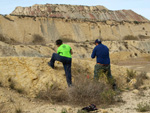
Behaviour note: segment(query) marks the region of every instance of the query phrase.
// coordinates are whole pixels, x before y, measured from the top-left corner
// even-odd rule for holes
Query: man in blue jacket
[[[98,80],[100,75],[100,72],[103,72],[107,74],[107,78],[109,83],[111,84],[113,89],[117,88],[116,87],[116,85],[113,78],[111,74],[110,65],[109,50],[107,46],[102,44],[100,39],[96,39],[95,42],[96,47],[94,48],[92,53],[91,57],[93,60],[96,56],[97,60],[97,62],[94,69],[94,79]]]

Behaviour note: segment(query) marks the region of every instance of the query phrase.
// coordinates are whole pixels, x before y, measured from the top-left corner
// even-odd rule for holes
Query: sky
[[[0,14],[9,14],[16,8],[14,7],[20,6],[24,7],[31,6],[35,4],[47,4],[45,3],[52,4],[63,4],[80,5],[85,5],[89,6],[102,5],[109,9],[110,10],[119,10],[126,9],[126,10],[130,9],[139,14],[150,20],[150,0],[0,0]]]

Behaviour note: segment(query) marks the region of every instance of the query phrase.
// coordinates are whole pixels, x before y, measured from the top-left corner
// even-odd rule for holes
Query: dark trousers
[[[71,76],[72,78],[71,71],[71,66],[72,58],[69,58],[58,55],[60,54],[55,53],[54,52],[50,61],[50,64],[53,68],[54,66],[55,61],[59,61],[63,63],[63,65],[65,72],[67,83],[69,87],[72,83],[72,80]]]
[[[103,72],[104,74],[105,72],[108,82],[113,85],[115,84],[115,82],[111,74],[110,65],[106,66],[100,65],[101,64],[96,64],[94,70],[94,79],[98,80]]]

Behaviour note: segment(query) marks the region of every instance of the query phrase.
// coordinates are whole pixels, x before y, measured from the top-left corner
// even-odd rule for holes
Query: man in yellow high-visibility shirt
[[[73,54],[72,50],[70,46],[66,44],[63,44],[63,41],[59,39],[60,40],[56,40],[56,45],[58,46],[57,53],[53,53],[52,57],[50,61],[49,63],[48,61],[48,65],[54,69],[54,65],[55,61],[59,61],[63,63],[63,65],[65,72],[67,82],[68,86],[71,86],[72,84],[72,80],[71,76],[72,77],[71,73],[71,69],[72,55]]]

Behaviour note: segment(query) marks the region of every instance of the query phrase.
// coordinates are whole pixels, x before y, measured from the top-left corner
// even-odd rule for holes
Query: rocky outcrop
[[[31,16],[40,17],[57,18],[74,19],[78,19],[99,21],[113,20],[118,21],[134,21],[145,22],[149,21],[149,20],[145,18],[140,15],[137,14],[131,10],[123,10],[113,11],[109,10],[103,6],[88,6],[70,5],[59,5],[47,4],[45,5],[34,5],[30,7],[18,7],[10,14],[13,15]]]

